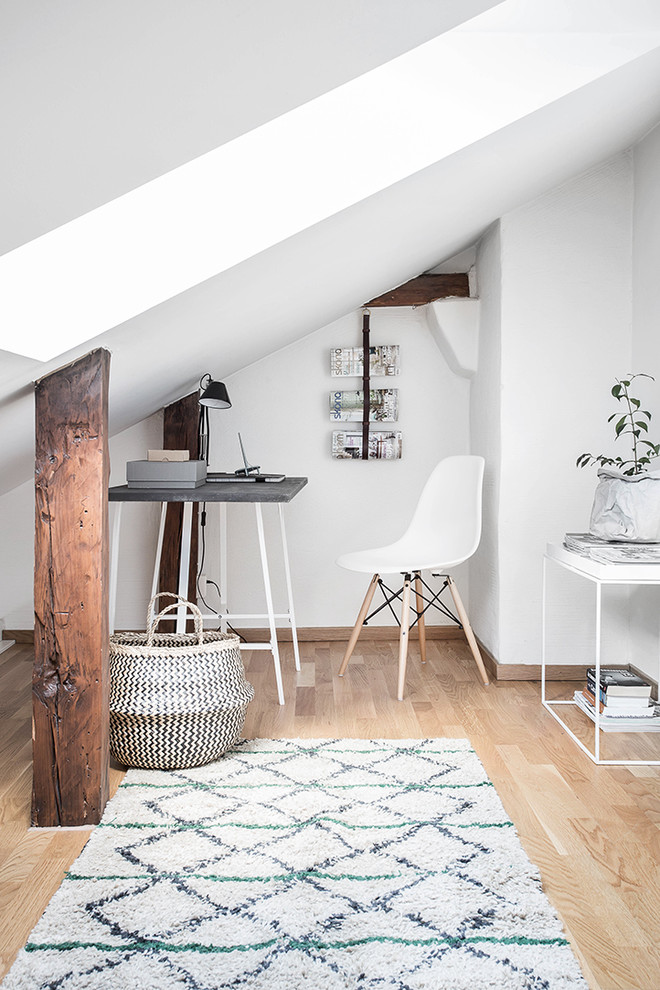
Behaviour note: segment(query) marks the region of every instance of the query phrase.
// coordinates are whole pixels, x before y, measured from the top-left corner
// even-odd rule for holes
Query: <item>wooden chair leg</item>
[[[338,676],[343,676],[347,667],[371,604],[379,579],[379,574],[374,574],[372,578],[357,618],[343,659],[340,667]]]
[[[399,648],[398,694],[397,695],[399,701],[403,701],[403,694],[407,661],[407,655],[409,634],[410,610],[410,600],[412,579],[410,574],[406,574],[404,578]]]
[[[489,681],[478,646],[477,642],[475,637],[466,612],[457,588],[451,576],[447,576],[448,584],[462,625],[469,645],[482,679],[484,685],[488,687]]]
[[[422,664],[426,664],[426,643],[425,618],[423,613],[424,605],[424,601],[422,594],[421,576],[420,572],[416,572],[415,577],[416,611],[420,613],[418,621],[419,640],[421,660]]]

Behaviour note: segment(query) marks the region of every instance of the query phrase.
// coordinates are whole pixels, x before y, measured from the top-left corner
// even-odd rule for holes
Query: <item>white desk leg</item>
[[[278,503],[284,564],[288,601],[288,609],[292,631],[292,636],[295,664],[295,669],[300,672],[300,660],[295,617],[294,610],[291,577],[285,527],[283,507],[282,503]]]
[[[193,505],[193,501],[184,501],[183,506],[183,515],[180,560],[178,594],[187,600],[188,596],[189,571],[190,565]],[[187,612],[186,607],[180,606],[177,610],[176,633],[185,632],[186,628]]]
[[[228,537],[227,532],[227,503],[219,503],[220,549],[220,627],[222,632],[226,634],[228,629],[226,614],[229,608],[228,603],[228,550],[227,541]]]
[[[161,505],[161,514],[157,544],[152,580],[151,597],[153,598],[158,592],[160,572],[160,568],[166,520],[168,503],[164,501]],[[153,606],[151,606],[147,621],[147,630],[150,627],[153,620]]]
[[[541,665],[542,669],[541,684],[542,704],[545,704],[546,698],[546,605],[547,583],[547,560],[544,555],[542,570],[542,644]]]
[[[595,700],[595,749],[594,753],[596,762],[600,761],[600,677],[601,655],[601,623],[602,619],[601,610],[601,585],[600,581],[596,581],[596,647],[595,652],[596,672],[595,679],[597,696]]]
[[[122,508],[123,502],[110,502],[112,511],[111,518],[111,544],[109,586],[109,632],[111,636],[114,632],[115,628],[118,573],[118,564]]]
[[[284,705],[284,697],[279,653],[269,573],[266,550],[261,504],[257,502],[255,506],[261,560],[269,623],[271,640],[270,645],[273,656],[279,704]]]

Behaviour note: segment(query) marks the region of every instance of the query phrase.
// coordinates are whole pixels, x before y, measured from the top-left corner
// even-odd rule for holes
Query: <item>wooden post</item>
[[[163,437],[163,449],[176,450],[188,450],[192,459],[198,459],[199,392],[195,392],[164,408]],[[159,592],[178,592],[179,569],[183,516],[183,503],[170,503],[167,508],[163,547],[159,575]],[[188,600],[197,604],[196,584],[197,578],[198,536],[198,506],[196,502],[193,507],[191,546],[188,591]],[[176,623],[164,621],[159,627],[163,630],[173,630]],[[193,625],[191,620],[186,626],[192,631]],[[167,604],[167,600],[162,600],[163,604]]]
[[[108,797],[109,742],[108,599],[108,495],[109,468],[107,422],[110,353],[99,349],[36,382],[35,532],[33,722],[33,779],[32,824],[40,826],[77,826],[99,823]]]

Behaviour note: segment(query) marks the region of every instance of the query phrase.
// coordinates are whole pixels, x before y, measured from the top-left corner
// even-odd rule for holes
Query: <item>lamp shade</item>
[[[210,380],[208,384],[200,396],[199,401],[200,405],[212,408],[231,408],[231,403],[228,394],[226,386],[221,382]]]

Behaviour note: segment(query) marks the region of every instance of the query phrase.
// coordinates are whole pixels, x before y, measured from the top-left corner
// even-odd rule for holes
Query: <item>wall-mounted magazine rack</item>
[[[384,345],[371,347],[370,342],[370,314],[366,309],[363,314],[362,335],[362,347],[348,348],[334,348],[331,352],[331,376],[336,377],[362,377],[362,390],[336,390],[330,393],[330,417],[333,422],[346,422],[361,423],[361,431],[334,431],[332,437],[332,457],[340,459],[399,459],[401,455],[401,432],[374,431],[369,428],[373,424],[393,422],[398,421],[398,388],[371,388],[371,377],[390,377],[399,375],[399,345]],[[368,360],[364,361],[364,355],[368,355]]]

